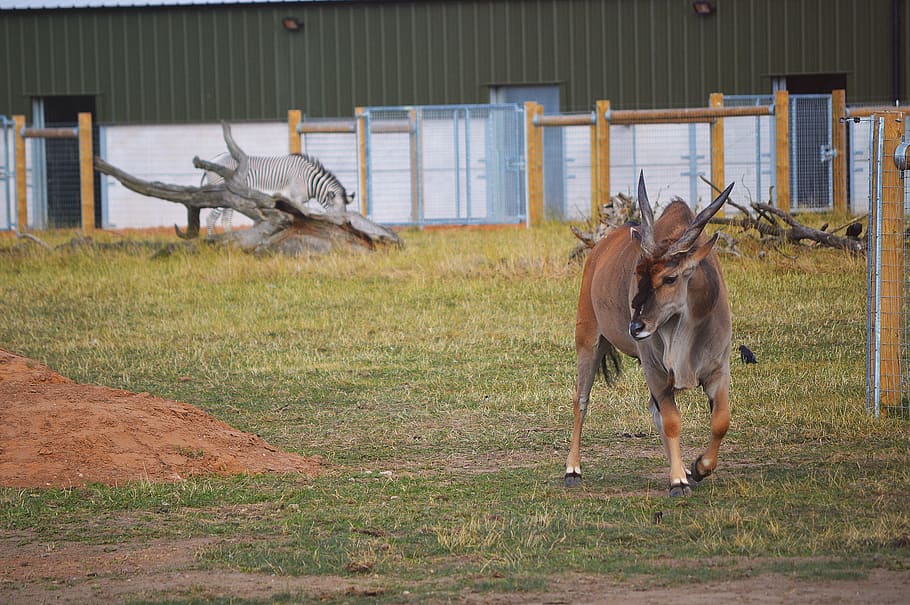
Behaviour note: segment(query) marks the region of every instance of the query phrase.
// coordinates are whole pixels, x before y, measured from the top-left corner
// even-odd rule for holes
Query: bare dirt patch
[[[686,605],[701,605],[705,603],[742,603],[759,605],[786,604],[848,605],[855,604],[886,605],[901,605],[907,603],[907,592],[910,587],[910,572],[880,569],[870,570],[867,577],[854,580],[804,580],[794,577],[777,574],[702,583],[691,583],[681,586],[650,586],[644,580],[612,581],[608,578],[573,574],[554,578],[547,592],[490,595],[486,593],[464,593],[459,597],[460,602],[481,605],[510,605],[522,603],[568,604],[581,603],[621,603],[631,605],[662,603]]]
[[[257,436],[237,430],[188,404],[101,386],[78,384],[35,361],[0,349],[0,487],[67,487],[95,483],[118,485],[128,481],[175,482],[196,475],[214,474],[303,473],[311,476],[317,472],[320,460],[282,451]]]
[[[16,532],[0,536],[0,603],[96,603],[151,599],[191,598],[200,601],[219,598],[238,599],[267,599],[276,595],[291,595],[291,600],[316,601],[339,595],[351,597],[376,595],[382,592],[373,579],[332,576],[289,576],[221,570],[200,569],[196,561],[197,554],[205,549],[232,540],[224,537],[200,537],[183,539],[123,542],[116,545],[95,545],[76,543],[42,542],[29,532]]]

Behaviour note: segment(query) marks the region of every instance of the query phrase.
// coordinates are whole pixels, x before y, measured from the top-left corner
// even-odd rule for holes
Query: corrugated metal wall
[[[596,99],[610,99],[617,108],[703,106],[712,90],[732,94],[769,93],[773,75],[827,72],[847,72],[849,101],[885,101],[891,98],[891,0],[715,0],[718,12],[705,18],[694,14],[691,0],[587,0],[479,1],[358,2],[236,6],[33,11],[0,11],[0,113],[28,113],[32,96],[95,95],[100,123],[148,123],[281,118],[290,107],[299,107],[312,117],[350,115],[356,105],[486,103],[490,84],[559,83],[563,111],[588,110]],[[902,89],[910,82],[910,0],[903,0]],[[301,33],[283,31],[280,18],[291,15],[305,21]]]

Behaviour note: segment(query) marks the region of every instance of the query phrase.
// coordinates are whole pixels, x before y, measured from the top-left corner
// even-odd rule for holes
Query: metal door
[[[545,128],[543,134],[544,212],[546,217],[559,220],[566,218],[568,214],[567,207],[565,153],[564,128]],[[491,87],[490,92],[491,103],[516,104],[523,107],[525,102],[532,101],[542,106],[546,115],[560,114],[559,85],[505,85]]]
[[[832,161],[834,154],[832,143],[832,113],[831,96],[827,94],[809,94],[805,95],[790,95],[789,117],[790,121],[791,185],[791,209],[796,210],[829,210],[833,208],[833,186]]]

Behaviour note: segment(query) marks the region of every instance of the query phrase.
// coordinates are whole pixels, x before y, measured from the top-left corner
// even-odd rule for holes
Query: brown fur
[[[648,233],[648,224],[643,225],[643,236],[650,236],[651,255],[643,253],[642,244],[630,226],[618,228],[597,244],[585,264],[576,319],[577,384],[574,404],[575,422],[567,466],[567,485],[580,481],[580,437],[594,376],[604,357],[619,351],[639,359],[651,394],[652,409],[670,464],[670,484],[687,492],[689,480],[682,464],[679,442],[680,416],[673,396],[677,390],[702,386],[712,407],[712,440],[706,451],[693,464],[695,479],[709,475],[716,466],[718,449],[729,424],[729,363],[732,328],[727,293],[719,263],[712,250],[714,240],[687,230],[696,221],[699,232],[706,220],[702,214],[697,219],[685,203],[676,200],[667,207]],[[639,322],[646,337],[639,340],[629,334],[634,322]],[[729,191],[708,210],[712,215],[724,202]],[[645,191],[642,181],[640,195]]]

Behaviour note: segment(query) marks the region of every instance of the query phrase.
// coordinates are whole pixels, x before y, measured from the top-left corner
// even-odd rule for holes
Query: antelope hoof
[[[577,472],[567,472],[564,479],[565,481],[565,486],[568,488],[572,488],[580,486],[582,482],[581,474]]]
[[[713,471],[707,471],[703,473],[698,470],[698,464],[701,460],[703,456],[699,456],[692,464],[691,469],[688,474],[689,479],[697,483],[701,482],[702,480],[711,475]]]
[[[669,491],[669,497],[687,497],[692,494],[691,487],[687,484],[680,482],[675,484],[671,484]]]

